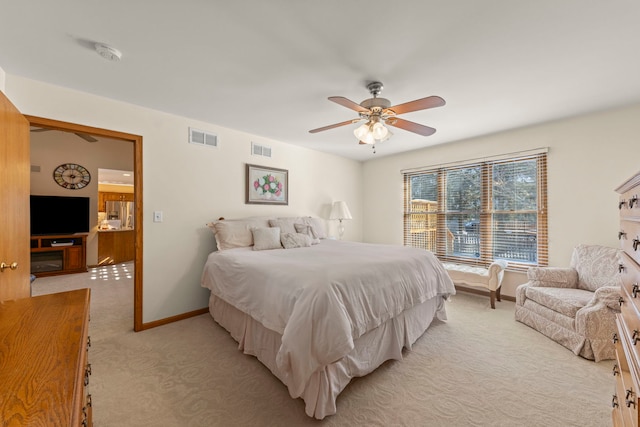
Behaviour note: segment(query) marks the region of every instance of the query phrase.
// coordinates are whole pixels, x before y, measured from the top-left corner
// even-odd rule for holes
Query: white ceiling
[[[133,171],[118,170],[110,169],[106,169],[98,168],[98,182],[101,184],[124,185],[130,186],[134,185],[134,175]]]
[[[287,0],[170,0],[147,1],[121,0],[2,1],[0,17],[0,65],[6,72],[199,120],[269,138],[359,160],[363,160],[561,118],[640,102],[640,0],[461,0],[435,1],[325,0],[321,1]],[[425,138],[396,128],[390,141],[378,144],[375,155],[370,147],[358,145],[350,125],[311,135],[308,130],[358,117],[355,112],[326,100],[330,96],[344,96],[358,103],[369,97],[366,82],[379,79],[385,87],[381,95],[396,104],[432,95],[442,96],[448,104],[441,108],[404,114],[403,118],[437,128],[435,135]],[[121,62],[107,62],[92,49],[95,41],[111,45],[124,53]]]

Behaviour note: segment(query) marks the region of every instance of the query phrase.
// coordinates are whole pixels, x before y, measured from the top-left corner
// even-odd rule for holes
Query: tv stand
[[[87,271],[86,262],[86,238],[88,233],[76,233],[78,234],[58,235],[47,235],[31,236],[30,249],[31,247],[31,273],[37,277],[85,272]]]

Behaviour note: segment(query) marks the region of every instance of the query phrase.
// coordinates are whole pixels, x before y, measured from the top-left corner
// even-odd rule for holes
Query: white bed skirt
[[[308,416],[320,419],[336,413],[336,399],[352,378],[367,375],[389,359],[401,360],[403,347],[409,348],[427,329],[435,317],[441,320],[446,320],[444,298],[438,296],[404,312],[355,340],[355,348],[346,356],[314,373],[307,383],[302,397],[305,403],[305,411]],[[277,377],[286,385],[284,378],[276,363],[276,356],[281,344],[281,335],[265,327],[253,318],[211,294],[209,302],[210,313],[216,322],[226,329],[239,344],[239,349],[245,353],[256,357]]]

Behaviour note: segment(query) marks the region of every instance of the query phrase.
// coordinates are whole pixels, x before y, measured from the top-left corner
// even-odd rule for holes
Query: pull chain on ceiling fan
[[[311,130],[310,133],[316,133],[365,120],[365,123],[354,130],[354,134],[358,139],[360,144],[373,144],[387,140],[393,135],[386,125],[399,128],[425,136],[431,135],[436,132],[434,128],[399,118],[398,115],[410,112],[443,106],[446,102],[438,96],[432,96],[393,106],[387,98],[377,98],[383,88],[382,82],[372,82],[366,85],[372,96],[358,104],[344,97],[334,96],[327,98],[331,101],[358,112],[359,118],[338,123]]]

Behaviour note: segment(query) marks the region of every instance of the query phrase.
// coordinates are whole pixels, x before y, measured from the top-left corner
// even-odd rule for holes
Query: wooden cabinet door
[[[66,247],[65,262],[65,267],[64,265],[65,270],[75,270],[84,268],[83,263],[83,247]]]
[[[30,226],[29,205],[30,183],[30,155],[29,122],[8,99],[4,94],[0,92],[0,235],[0,262],[9,265],[17,263],[16,269],[6,268],[0,274],[0,301],[30,297]]]

